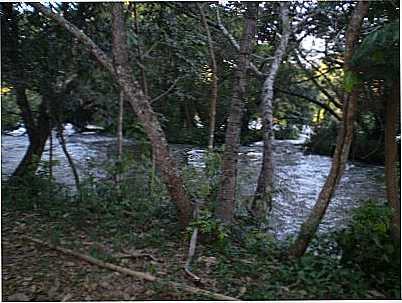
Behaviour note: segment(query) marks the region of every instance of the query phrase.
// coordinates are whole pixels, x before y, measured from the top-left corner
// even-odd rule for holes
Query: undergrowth
[[[138,248],[157,248],[161,254],[170,255],[180,247],[186,249],[193,228],[198,226],[200,233],[196,258],[193,263],[193,272],[208,280],[218,281],[215,287],[217,291],[246,300],[318,299],[366,299],[373,298],[400,299],[400,250],[394,247],[389,236],[390,213],[387,208],[371,202],[357,210],[349,226],[341,232],[316,238],[307,254],[298,260],[288,260],[286,253],[290,241],[278,241],[245,217],[238,217],[232,227],[224,226],[213,217],[213,203],[207,203],[200,211],[199,217],[184,231],[180,230],[176,218],[174,204],[168,199],[165,188],[152,171],[152,164],[144,160],[140,163],[131,163],[142,176],[127,174],[118,188],[112,179],[101,181],[91,177],[82,182],[82,200],[65,188],[45,177],[33,177],[17,184],[3,184],[3,208],[11,212],[40,213],[47,221],[48,227],[35,230],[35,236],[46,238],[57,243],[71,239],[67,245],[80,247],[79,232],[84,232],[95,242],[108,242],[117,250],[126,245]],[[187,172],[193,193],[198,199],[207,200],[215,197],[217,172],[216,159],[211,157],[208,173],[202,177],[202,182],[213,181],[208,184],[194,182],[194,172]],[[96,257],[107,260],[111,257],[94,247],[88,252]],[[183,270],[179,267],[171,274],[176,275]],[[203,257],[210,261],[202,263]],[[163,291],[157,293],[163,298]],[[325,242],[335,244],[326,246]]]

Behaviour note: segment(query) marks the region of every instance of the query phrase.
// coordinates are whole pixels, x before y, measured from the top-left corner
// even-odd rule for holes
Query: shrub
[[[400,248],[395,245],[391,237],[390,231],[391,219],[391,209],[386,205],[381,205],[372,201],[367,201],[365,205],[355,210],[352,220],[349,226],[338,234],[337,240],[342,256],[341,262],[358,268],[365,273],[366,277],[372,286],[385,293],[391,297],[400,296]]]

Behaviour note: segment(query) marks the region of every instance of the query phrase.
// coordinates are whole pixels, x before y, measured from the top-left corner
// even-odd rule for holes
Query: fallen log
[[[239,299],[221,294],[208,291],[198,288],[179,283],[161,279],[154,276],[148,273],[140,272],[129,269],[106,262],[100,260],[90,256],[80,253],[76,252],[72,250],[48,243],[44,241],[34,238],[27,236],[22,237],[29,241],[45,246],[49,248],[60,252],[64,254],[73,256],[92,264],[118,272],[143,280],[157,283],[168,286],[185,291],[189,293],[206,296],[217,300],[234,301],[239,301]]]

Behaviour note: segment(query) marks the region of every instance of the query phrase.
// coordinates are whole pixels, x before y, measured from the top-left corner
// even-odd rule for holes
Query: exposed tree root
[[[137,278],[147,281],[154,282],[178,289],[180,289],[186,292],[199,295],[203,295],[217,300],[226,300],[235,301],[240,299],[208,291],[198,288],[179,283],[161,279],[154,276],[148,273],[141,272],[135,271],[119,266],[110,263],[104,262],[100,260],[87,255],[76,252],[69,249],[54,245],[51,244],[38,239],[27,236],[24,236],[24,239],[60,252],[64,254],[73,256],[92,264],[131,276]]]

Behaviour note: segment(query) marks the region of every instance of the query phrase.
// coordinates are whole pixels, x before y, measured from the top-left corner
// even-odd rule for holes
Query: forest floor
[[[60,222],[53,222],[39,213],[10,212],[2,210],[2,261],[3,301],[84,301],[93,300],[100,301],[123,300],[184,300],[195,299],[194,295],[163,287],[156,283],[143,281],[129,276],[90,264],[73,256],[69,256],[44,246],[36,244],[26,239],[27,236],[38,238],[50,242],[54,237],[55,231],[60,229]],[[186,276],[183,269],[186,260],[187,248],[185,244],[176,242],[164,243],[162,250],[153,248],[137,250],[130,246],[122,247],[120,251],[115,251],[112,244],[106,239],[98,239],[100,242],[94,242],[85,230],[80,230],[73,226],[64,225],[62,234],[57,235],[57,243],[62,247],[67,247],[81,253],[94,256],[125,268],[143,272],[148,272],[158,277],[184,282],[191,286],[196,286]],[[205,264],[204,273],[208,274],[208,268],[216,261],[214,257],[199,259],[199,264]],[[202,287],[211,290],[217,282],[203,277]],[[143,256],[132,258],[118,257],[123,252],[136,253]],[[83,225],[92,225],[88,220]]]
[[[77,257],[62,253],[47,246],[29,241],[30,237],[132,270],[149,273],[163,282],[169,281],[245,300],[368,299],[384,299],[390,296],[369,285],[360,272],[341,264],[338,259],[309,253],[297,262],[284,258],[286,250],[263,232],[249,230],[242,239],[234,236],[223,245],[202,235],[197,245],[192,270],[202,281],[195,281],[185,273],[184,268],[186,262],[191,231],[180,231],[170,202],[155,198],[154,208],[148,198],[113,203],[104,194],[80,204],[62,201],[55,196],[29,194],[27,199],[17,201],[14,195],[17,191],[4,193],[2,204],[2,301],[88,301],[143,300],[209,300],[214,299],[204,295],[191,293],[169,286],[165,283],[144,281],[118,272],[91,264]]]

